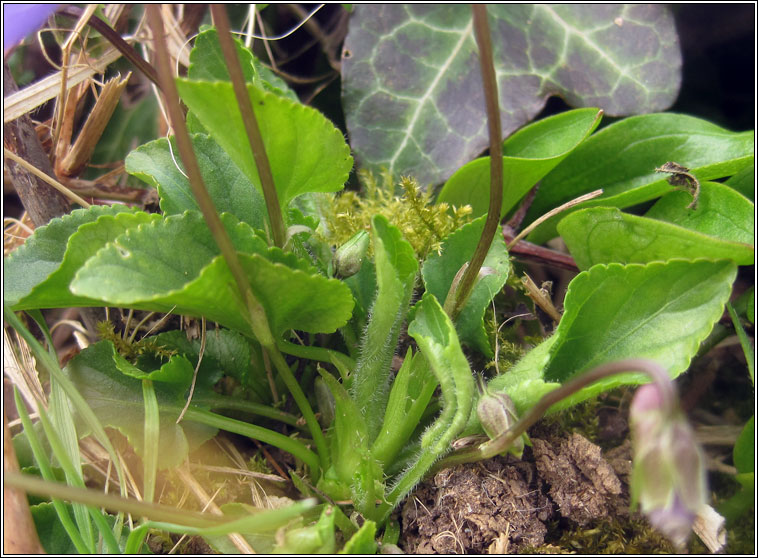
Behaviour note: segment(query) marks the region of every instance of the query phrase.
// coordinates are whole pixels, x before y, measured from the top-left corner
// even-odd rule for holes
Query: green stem
[[[498,437],[480,445],[451,455],[441,460],[431,469],[430,474],[445,468],[464,463],[473,462],[489,458],[502,453],[530,427],[543,417],[550,407],[575,393],[581,389],[603,378],[617,374],[638,371],[645,373],[660,386],[661,390],[667,390],[662,399],[671,402],[677,400],[673,385],[667,372],[655,361],[643,359],[628,359],[598,366],[583,374],[572,379],[560,387],[544,395],[514,426]]]
[[[727,302],[726,307],[734,325],[738,337],[744,352],[750,377],[754,385],[754,374],[755,358],[753,349],[737,314],[731,303]]]
[[[315,443],[317,452],[319,456],[321,465],[324,470],[327,468],[329,463],[328,458],[329,454],[326,442],[320,426],[310,405],[301,387],[297,381],[282,355],[276,347],[266,348],[270,358],[288,389],[293,397],[301,412]],[[314,474],[317,469],[313,469]]]
[[[142,379],[144,405],[145,409],[143,443],[143,499],[148,502],[153,502],[155,494],[156,479],[158,467],[158,457],[160,449],[159,439],[160,433],[160,424],[159,407],[152,380]]]
[[[232,397],[215,394],[198,395],[193,398],[192,404],[196,407],[200,407],[207,406],[216,409],[236,410],[272,419],[294,427],[298,427],[298,418],[294,415],[285,412],[270,406],[243,400]]]
[[[252,105],[244,78],[235,46],[230,34],[230,26],[225,6],[218,4],[211,4],[210,8],[214,22],[217,28],[219,41],[231,79],[238,105],[246,131],[260,180],[270,222],[274,243],[278,247],[283,248],[286,241],[286,231],[272,173],[262,137]]]
[[[349,370],[354,370],[356,365],[355,360],[347,355],[331,349],[306,345],[301,345],[281,339],[277,341],[277,346],[282,353],[319,362],[331,364],[336,360]]]
[[[485,5],[472,5],[474,30],[479,50],[479,54],[487,113],[490,145],[490,196],[488,213],[480,239],[475,252],[456,292],[456,301],[451,318],[454,320],[463,308],[475,284],[480,269],[486,257],[499,224],[503,193],[503,174],[502,135],[498,97],[497,80],[493,60],[491,38]]]
[[[221,516],[196,513],[169,506],[143,502],[129,498],[124,498],[92,489],[72,487],[62,483],[48,481],[24,474],[9,472],[5,472],[3,481],[6,485],[15,487],[30,493],[61,500],[76,502],[96,507],[101,507],[131,514],[138,517],[146,517],[153,520],[170,522],[174,523],[181,522],[187,525],[202,527],[221,524],[225,519]]]
[[[259,426],[223,416],[204,410],[189,408],[185,415],[186,419],[196,422],[252,438],[279,448],[291,454],[305,463],[315,474],[319,469],[319,458],[301,442],[279,433]]]

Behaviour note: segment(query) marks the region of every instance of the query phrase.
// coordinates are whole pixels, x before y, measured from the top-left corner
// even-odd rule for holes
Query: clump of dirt
[[[540,547],[545,541],[548,522],[564,519],[577,526],[585,526],[593,521],[610,517],[629,517],[628,489],[618,476],[627,477],[629,463],[628,448],[621,447],[614,452],[610,461],[603,456],[600,448],[577,433],[566,439],[550,438],[544,439],[532,438],[533,447],[526,449],[522,460],[499,456],[484,462],[464,465],[441,471],[409,497],[401,513],[404,551],[411,553],[516,553],[525,548]]]

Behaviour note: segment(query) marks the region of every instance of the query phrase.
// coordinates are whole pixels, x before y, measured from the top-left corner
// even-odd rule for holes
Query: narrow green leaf
[[[359,530],[346,542],[344,546],[338,554],[362,555],[371,555],[376,553],[377,547],[375,538],[377,529],[377,525],[374,521],[366,520]]]
[[[382,464],[390,464],[402,448],[406,444],[417,427],[437,385],[436,377],[430,371],[425,358],[420,352],[413,355],[409,347],[402,365],[393,381],[381,430],[371,448],[374,458]]]
[[[532,187],[564,159],[574,149],[592,133],[600,122],[601,112],[592,108],[569,111],[537,121],[516,132],[507,139],[503,147],[503,199],[501,216],[507,214]],[[458,206],[471,205],[474,216],[486,215],[489,205],[490,169],[490,157],[482,157],[464,165],[449,178],[440,192],[437,201],[449,203]]]
[[[343,103],[351,144],[361,165],[378,171],[384,166],[395,176],[412,175],[422,184],[439,184],[487,147],[486,115],[470,6],[455,4],[405,4],[359,5],[351,17],[342,64]],[[488,5],[504,135],[508,135],[536,116],[551,95],[558,95],[573,106],[598,107],[613,116],[668,109],[678,94],[681,60],[673,17],[664,5],[602,5],[510,4]]]
[[[421,449],[416,454],[411,464],[396,480],[387,498],[388,504],[380,506],[381,518],[385,519],[394,506],[419,482],[436,460],[449,451],[451,442],[463,431],[471,414],[475,394],[473,376],[467,360],[462,350],[452,322],[432,293],[425,293],[421,300],[414,308],[414,318],[408,327],[408,333],[417,343],[439,383],[442,394],[443,406],[442,411],[434,423],[425,432],[421,440]]]
[[[687,209],[692,200],[691,194],[680,190],[673,191],[663,196],[644,216],[664,221],[723,240],[753,246],[755,238],[754,218],[755,210],[754,204],[731,188],[717,182],[702,182],[696,208]]]
[[[42,283],[62,265],[67,248],[69,239],[81,225],[95,221],[102,215],[114,215],[132,210],[121,204],[111,206],[93,206],[88,209],[78,209],[67,215],[51,220],[47,225],[37,228],[32,236],[27,239],[25,243],[4,260],[4,292],[5,304],[15,308],[19,301],[30,293],[34,287]]]
[[[372,232],[378,288],[371,312],[371,317],[362,343],[361,352],[353,377],[352,394],[367,422],[370,440],[374,440],[379,432],[389,392],[390,366],[395,351],[400,330],[407,314],[418,268],[418,263],[411,246],[402,236],[399,230],[381,215],[376,215],[372,222]]]
[[[284,212],[292,199],[307,192],[335,192],[343,188],[352,167],[352,158],[342,133],[316,110],[249,85],[248,89],[264,142],[280,203]],[[232,88],[232,84],[227,82],[202,82],[179,79],[177,85],[181,97],[207,130],[251,182],[260,190],[260,180]]]
[[[669,192],[673,187],[666,182],[669,175],[656,172],[655,168],[671,161],[687,167],[701,182],[733,175],[752,163],[754,155],[754,132],[731,132],[704,120],[680,114],[664,113],[631,117],[612,124],[596,133],[580,145],[557,167],[542,180],[536,196],[527,214],[525,223],[529,223],[550,210],[585,193],[602,187],[604,194],[600,197],[583,203],[569,211],[598,206],[628,207],[651,200]],[[541,243],[556,236],[556,226],[565,213],[544,222],[528,237],[531,241]]]
[[[755,167],[753,162],[752,164],[746,166],[725,182],[726,185],[732,188],[753,202],[755,201]]]
[[[492,299],[503,287],[510,271],[510,263],[503,236],[498,234],[494,239],[482,267],[485,273],[478,280],[465,306],[455,321],[456,329],[461,342],[475,348],[490,358],[493,354],[484,329],[483,316]],[[431,254],[423,264],[422,274],[426,291],[432,293],[439,300],[445,300],[456,275],[463,265],[469,260],[477,245],[484,226],[485,218],[481,217],[448,236],[443,243],[440,252]]]
[[[741,265],[753,264],[754,250],[752,245],[720,239],[673,224],[653,219],[626,214],[615,208],[595,207],[574,212],[562,220],[558,227],[560,233],[580,269],[586,269],[598,263],[645,263],[653,261],[664,261],[674,258],[729,258]]]
[[[227,153],[211,138],[203,134],[191,134],[191,139],[203,179],[216,208],[219,213],[228,212],[257,229],[263,229],[266,222],[266,210],[262,194],[234,163]],[[200,211],[200,207],[195,199],[179,158],[178,149],[173,139],[169,150],[169,141],[164,137],[138,147],[128,155],[125,161],[126,171],[158,189],[161,210],[167,215],[180,214],[187,210]]]
[[[755,445],[754,420],[754,415],[746,423],[735,444],[733,452],[733,461],[739,473],[754,473]]]

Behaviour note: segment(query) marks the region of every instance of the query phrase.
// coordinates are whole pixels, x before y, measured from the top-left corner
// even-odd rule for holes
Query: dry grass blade
[[[4,98],[4,123],[9,122],[33,110],[47,101],[56,97],[60,92],[63,72],[60,71]],[[96,75],[104,73],[107,67],[122,56],[118,50],[112,47],[106,50],[99,58],[83,66],[68,68],[67,85],[69,89]]]
[[[63,159],[56,166],[56,173],[60,176],[76,176],[81,173],[93,154],[99,140],[119,102],[120,97],[128,82],[131,72],[125,78],[121,79],[117,76],[105,83],[96,102],[74,144]]]
[[[46,405],[46,397],[37,372],[35,360],[25,341],[14,331],[15,340],[11,339],[7,329],[4,329],[3,344],[3,366],[4,372],[18,389],[28,406],[37,414],[39,401]]]

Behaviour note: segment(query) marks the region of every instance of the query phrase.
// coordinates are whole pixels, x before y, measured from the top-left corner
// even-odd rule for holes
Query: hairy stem
[[[246,86],[236,49],[230,33],[230,26],[225,6],[220,4],[212,4],[210,8],[214,22],[217,28],[219,41],[231,79],[234,91],[258,172],[270,222],[274,243],[278,247],[284,247],[286,235],[281,209],[264,143]]]
[[[491,38],[485,5],[473,5],[474,31],[479,50],[479,54],[487,113],[490,144],[490,198],[487,218],[478,244],[468,267],[456,292],[456,301],[451,318],[454,320],[463,308],[474,286],[481,267],[486,257],[499,224],[503,193],[503,174],[502,135],[498,97],[497,81],[493,59]]]

